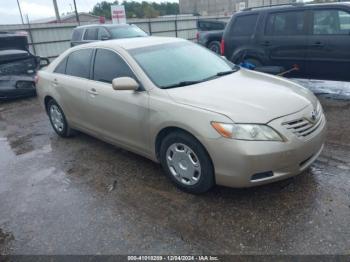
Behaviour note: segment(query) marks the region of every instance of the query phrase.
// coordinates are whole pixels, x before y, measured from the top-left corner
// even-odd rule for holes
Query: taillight
[[[37,85],[38,81],[39,81],[39,77],[37,73],[34,78],[35,85]]]
[[[225,52],[225,46],[224,39],[221,40],[220,51],[222,56],[224,56]]]

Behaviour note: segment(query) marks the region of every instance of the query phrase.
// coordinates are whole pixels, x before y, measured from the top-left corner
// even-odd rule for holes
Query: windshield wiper
[[[238,71],[239,69],[239,67],[235,67],[230,70],[221,72],[219,72],[215,75],[217,76],[223,76],[231,74]]]
[[[203,80],[198,80],[196,81],[184,81],[174,84],[166,86],[162,86],[161,88],[163,89],[167,89],[179,87],[182,87],[195,84],[203,82]]]

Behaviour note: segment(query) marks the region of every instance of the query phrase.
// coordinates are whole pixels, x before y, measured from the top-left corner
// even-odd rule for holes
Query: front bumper
[[[285,129],[282,123],[302,116],[310,109],[306,109],[301,112],[272,121],[268,124],[279,132],[286,138],[286,142],[256,141],[245,141],[222,138],[206,141],[206,146],[214,164],[216,183],[220,185],[232,187],[250,187],[265,184],[284,179],[300,174],[312,164],[318,157],[321,153],[324,145],[326,130],[326,120],[323,114],[320,124],[314,132],[306,137],[298,137],[293,133]],[[266,177],[259,174],[270,174]]]

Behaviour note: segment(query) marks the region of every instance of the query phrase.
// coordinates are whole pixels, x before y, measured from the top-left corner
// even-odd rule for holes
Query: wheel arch
[[[204,149],[208,155],[212,164],[213,168],[214,168],[213,162],[211,157],[205,145],[191,132],[183,128],[182,128],[175,126],[166,126],[168,127],[164,127],[158,132],[156,137],[154,147],[155,145],[155,154],[156,158],[159,162],[160,158],[160,156],[159,156],[161,144],[164,138],[171,133],[176,132],[182,132],[187,134],[194,138]]]

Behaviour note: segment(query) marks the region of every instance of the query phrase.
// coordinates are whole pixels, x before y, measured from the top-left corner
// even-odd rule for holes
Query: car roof
[[[74,30],[81,29],[83,29],[93,27],[105,27],[109,28],[114,27],[114,28],[118,27],[122,27],[131,26],[130,24],[91,24],[89,25],[85,25],[76,27]]]
[[[242,14],[246,12],[251,12],[268,11],[285,10],[302,8],[307,7],[317,7],[328,6],[332,7],[339,6],[349,6],[350,8],[350,2],[339,2],[319,3],[300,3],[296,2],[298,3],[283,4],[267,6],[256,7],[252,7],[244,9],[240,12],[238,13]]]
[[[188,41],[180,38],[166,37],[148,36],[150,37],[141,37],[131,38],[119,39],[103,41],[95,42],[77,46],[78,47],[74,47],[74,49],[79,49],[89,47],[98,48],[100,47],[116,49],[117,47],[127,50],[146,47],[154,46],[164,44],[176,43],[181,42],[186,42]]]

